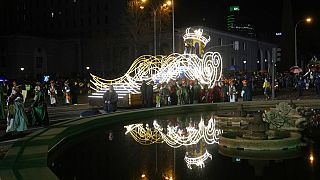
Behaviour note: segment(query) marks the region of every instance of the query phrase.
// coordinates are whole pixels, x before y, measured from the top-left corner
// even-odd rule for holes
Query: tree
[[[149,42],[153,42],[153,34],[154,30],[153,25],[153,20],[154,12],[156,12],[156,22],[157,32],[158,32],[156,36],[159,40],[159,44],[156,46],[160,47],[161,32],[165,31],[169,31],[169,27],[171,20],[171,6],[167,4],[163,3],[163,0],[155,0],[145,3],[140,0],[128,0],[127,6],[126,19],[126,24],[130,35],[130,39],[132,42],[134,47],[135,55],[136,57],[138,54],[138,49]]]
[[[150,34],[150,29],[152,29],[152,26],[150,26],[150,18],[147,17],[148,14],[145,13],[143,9],[144,9],[142,2],[143,1],[133,0],[128,0],[127,6],[126,19],[126,25],[130,36],[130,40],[131,40],[134,47],[135,58],[138,54],[138,47],[146,42],[151,38],[147,36],[146,35]]]

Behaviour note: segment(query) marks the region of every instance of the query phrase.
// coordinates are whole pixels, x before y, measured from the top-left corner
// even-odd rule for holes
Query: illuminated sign
[[[240,10],[239,6],[230,6],[229,8],[230,12],[236,11],[240,11]]]

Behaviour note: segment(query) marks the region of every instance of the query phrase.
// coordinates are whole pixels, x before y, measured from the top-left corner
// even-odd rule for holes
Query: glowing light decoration
[[[185,134],[182,129],[180,129],[176,126],[168,126],[166,130],[168,132],[164,134],[164,130],[155,120],[153,124],[156,131],[157,130],[158,130],[164,142],[171,147],[176,148],[183,146],[187,146],[191,145],[196,144],[202,139],[208,144],[211,144],[218,143],[219,138],[218,136],[223,133],[223,130],[215,128],[215,122],[216,121],[211,118],[208,122],[208,126],[205,126],[203,118],[198,125],[198,128],[196,128],[190,125],[190,126],[186,128],[187,133]]]
[[[145,128],[144,129],[143,124],[130,124],[132,125],[124,126],[126,129],[125,135],[126,134],[130,133],[130,134],[134,139],[134,140],[143,145],[150,145],[156,143],[162,143],[163,141],[160,134],[157,130],[152,131],[152,130],[147,123]]]
[[[191,157],[188,157],[188,153],[187,152],[184,158],[185,162],[187,163],[187,167],[190,169],[192,169],[192,165],[195,165],[201,168],[205,167],[205,163],[204,163],[209,157],[212,161],[212,155],[206,150],[204,154],[200,156],[195,158]]]
[[[218,143],[219,138],[218,136],[223,133],[223,130],[215,128],[215,121],[211,118],[208,122],[207,127],[204,123],[203,118],[198,125],[198,128],[191,126],[187,127],[186,130],[187,134],[183,133],[183,130],[178,128],[178,126],[168,126],[165,130],[155,121],[153,122],[154,130],[150,129],[148,123],[144,129],[143,124],[132,124],[124,127],[126,130],[125,134],[129,133],[137,142],[143,145],[150,145],[156,143],[160,143],[164,142],[171,147],[176,148],[183,146],[187,146],[191,145],[196,144],[203,139],[207,144],[211,144]]]
[[[184,42],[185,41],[189,39],[193,40],[197,40],[201,41],[204,45],[205,47],[206,45],[210,40],[210,36],[207,37],[203,36],[203,29],[197,29],[193,31],[195,32],[190,32],[191,28],[187,28],[186,30],[186,34],[183,35]]]
[[[121,77],[111,80],[107,80],[91,74],[91,88],[96,92],[88,97],[95,98],[102,98],[104,93],[108,87],[111,83],[118,94],[120,98],[124,98],[130,93],[135,94],[140,92],[140,87],[143,80],[150,82],[152,81],[160,83],[178,79],[181,74],[184,74],[188,79],[193,80],[197,79],[201,85],[207,84],[209,88],[212,88],[216,82],[220,80],[222,72],[222,56],[217,52],[207,52],[201,57],[195,54],[186,53],[184,54],[174,53],[167,56],[159,55],[155,56],[149,55],[144,55],[135,60],[127,72]],[[203,37],[203,29],[197,29],[190,33],[191,28],[187,28],[186,33],[183,37],[185,41],[191,39],[199,41],[203,43],[203,47],[210,41],[210,37]]]

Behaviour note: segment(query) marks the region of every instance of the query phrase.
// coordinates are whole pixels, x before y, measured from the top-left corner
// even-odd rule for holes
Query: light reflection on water
[[[298,155],[292,156],[288,159],[285,155],[293,155],[288,151],[282,151],[278,154],[267,152],[263,155],[265,160],[254,159],[250,159],[250,151],[245,158],[237,155],[238,151],[232,152],[235,156],[225,156],[219,153],[219,149],[217,144],[207,144],[203,138],[196,143],[190,145],[173,148],[164,143],[150,143],[150,145],[143,145],[135,140],[129,133],[125,134],[126,129],[122,127],[130,125],[128,124],[120,124],[112,127],[98,129],[94,131],[87,132],[85,136],[75,143],[68,146],[53,160],[54,164],[51,168],[61,179],[158,179],[213,179],[217,178],[230,179],[234,178],[265,179],[273,178],[294,179],[317,179],[320,171],[319,165],[317,162],[319,141],[315,141],[314,145],[301,148],[298,152]],[[204,124],[208,126],[208,122],[213,115],[212,113],[190,115],[157,117],[156,121],[163,127],[171,126],[178,127],[177,133],[187,135],[186,128],[191,126],[197,127],[201,119],[204,119]],[[190,157],[198,157],[205,154],[206,150],[212,156],[212,160],[208,157],[203,164],[195,165],[191,165],[192,170],[186,165],[185,158],[186,154]],[[150,127],[150,131],[154,131],[153,125],[154,119],[148,119],[137,123],[141,123],[143,128]],[[269,154],[271,158],[267,159]]]

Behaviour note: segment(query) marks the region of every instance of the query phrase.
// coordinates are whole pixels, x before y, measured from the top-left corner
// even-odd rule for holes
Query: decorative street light
[[[244,71],[246,71],[246,65],[247,61],[245,60],[243,60],[244,67]]]
[[[305,22],[310,23],[312,20],[310,17],[308,18],[299,20],[295,25],[295,33],[294,31],[295,35],[294,33],[295,37],[295,66],[299,65],[298,64],[297,57],[297,28],[300,23]]]

